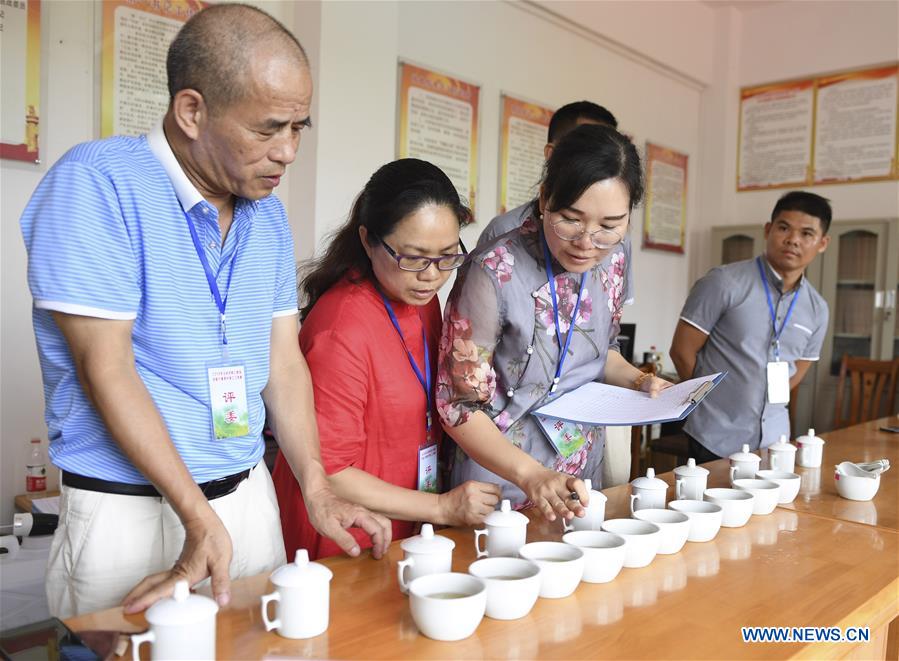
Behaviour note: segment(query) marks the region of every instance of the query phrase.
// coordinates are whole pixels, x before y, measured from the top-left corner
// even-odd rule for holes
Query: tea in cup
[[[569,532],[563,535],[563,542],[578,547],[584,554],[584,570],[582,580],[591,583],[606,583],[612,581],[619,573],[624,564],[626,540],[618,535],[603,531],[589,531],[585,530]]]
[[[397,567],[398,582],[401,590],[404,594],[408,594],[409,583],[416,578],[430,574],[451,572],[452,556],[455,542],[447,538],[434,533],[432,524],[424,522],[420,534],[403,540],[400,545],[404,553],[404,559],[398,562]]]
[[[158,601],[146,611],[146,619],[150,626],[149,630],[143,633],[131,636],[133,661],[140,661],[140,646],[145,642],[151,643],[150,659],[164,661],[175,659],[206,660],[216,658],[216,615],[219,608],[215,601],[205,596],[190,593],[188,581],[180,580],[175,585],[173,597]]]
[[[801,478],[799,474],[778,470],[764,470],[756,472],[756,478],[775,482],[780,486],[778,504],[787,504],[792,502],[798,494],[801,483]]]
[[[754,495],[753,510],[753,514],[758,515],[766,515],[772,513],[776,507],[778,503],[780,495],[780,487],[778,483],[773,481],[760,479],[736,479],[733,484],[734,488],[745,490],[750,492]]]
[[[649,565],[657,554],[661,541],[661,530],[659,526],[653,523],[632,519],[612,519],[603,523],[603,530],[622,537],[626,540],[624,567],[633,568],[643,567]]]
[[[635,519],[652,523],[658,526],[661,531],[661,537],[657,554],[668,555],[680,552],[687,540],[690,529],[690,521],[688,515],[668,509],[648,509],[636,511],[633,515]]]
[[[482,620],[485,613],[487,601],[487,590],[485,582],[479,578],[468,574],[458,573],[440,573],[422,576],[413,580],[409,585],[409,600],[411,615],[420,632],[424,635],[435,640],[446,641],[461,640],[470,636]]]
[[[519,619],[530,612],[538,597],[541,583],[539,566],[527,560],[516,558],[497,557],[478,560],[469,566],[469,573],[483,580],[487,587],[487,596],[486,615],[491,618],[505,620]]]
[[[503,499],[499,510],[493,512],[485,518],[486,527],[480,530],[476,530],[474,539],[477,558],[488,557],[516,557],[520,548],[526,543],[527,525],[529,520],[523,513],[512,511],[509,499]],[[481,548],[479,541],[482,536],[486,538],[485,549]]]
[[[275,587],[275,591],[261,597],[261,609],[262,619],[267,631],[276,630],[278,634],[286,638],[299,639],[311,638],[322,633],[328,628],[329,620],[330,582],[333,576],[331,570],[316,562],[310,562],[307,549],[297,549],[294,561],[276,569],[269,578]],[[276,619],[269,618],[269,602],[277,602]]]
[[[722,511],[721,526],[731,528],[743,527],[753,515],[754,496],[750,491],[732,488],[712,488],[705,491],[705,500],[721,507]]]
[[[559,542],[532,542],[521,547],[519,551],[520,557],[535,563],[540,567],[541,584],[539,596],[545,598],[561,598],[566,597],[573,593],[582,579],[584,568],[584,554],[582,550],[574,546]]]
[[[706,542],[712,540],[720,530],[722,518],[722,507],[716,503],[694,500],[677,500],[669,503],[668,508],[687,514],[690,519],[690,531],[688,535],[688,542]]]

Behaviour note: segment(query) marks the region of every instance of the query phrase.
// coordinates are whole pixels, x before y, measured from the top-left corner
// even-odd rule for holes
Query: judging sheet
[[[651,398],[647,393],[601,383],[591,382],[561,396],[533,413],[538,417],[563,420],[585,424],[611,426],[652,424],[682,419],[691,412],[707,393],[717,385],[727,373],[717,373],[682,382],[664,390],[655,398]]]

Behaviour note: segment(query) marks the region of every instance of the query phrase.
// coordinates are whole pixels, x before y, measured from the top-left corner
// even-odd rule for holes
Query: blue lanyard
[[[770,290],[766,275],[762,263],[761,258],[757,256],[756,261],[765,292],[773,329],[774,333],[774,353],[775,361],[780,361],[779,343],[779,339],[790,318],[799,295],[802,284],[801,282],[795,291],[787,312],[779,329],[777,328],[776,319],[776,315]]]
[[[560,354],[550,392],[554,394],[559,384],[563,367],[574,332],[574,328],[585,284],[586,272],[582,273],[579,284],[578,294],[575,305],[572,311],[569,329],[564,344],[561,335],[558,304],[554,277],[551,267],[551,257],[545,237],[542,233],[545,267],[553,305],[555,332],[560,348]]]
[[[188,226],[195,249],[205,273],[206,278],[217,307],[220,313],[220,327],[223,347],[226,347],[228,343],[226,333],[226,314],[227,292],[223,298],[220,292],[215,276],[212,271],[198,236],[196,229],[192,220],[189,215],[185,211]],[[230,289],[230,284],[236,259],[236,255],[231,261],[228,277],[228,289]]]
[[[378,290],[391,321],[401,341],[410,364],[416,376],[424,391],[425,397],[426,421],[426,428],[429,438],[432,424],[430,405],[431,381],[431,370],[428,344],[423,320],[419,312],[422,328],[422,340],[424,348],[424,375],[417,364],[415,359],[407,346],[397,318],[389,300],[382,291]]]

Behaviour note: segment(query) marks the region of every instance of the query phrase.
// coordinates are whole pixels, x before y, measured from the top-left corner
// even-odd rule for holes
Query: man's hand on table
[[[392,540],[392,528],[390,520],[386,517],[336,496],[329,487],[323,487],[311,493],[303,495],[310,521],[318,532],[334,541],[344,552],[353,557],[360,555],[360,549],[355,539],[346,529],[352,527],[360,528],[372,539],[372,555],[379,560],[386,552]]]
[[[124,599],[123,606],[125,614],[141,612],[160,599],[172,595],[176,581],[187,580],[191,587],[210,576],[213,598],[221,606],[227,605],[230,600],[230,564],[232,557],[232,541],[222,522],[212,509],[208,508],[206,512],[194,519],[182,522],[185,529],[185,539],[181,554],[173,568],[144,578]]]

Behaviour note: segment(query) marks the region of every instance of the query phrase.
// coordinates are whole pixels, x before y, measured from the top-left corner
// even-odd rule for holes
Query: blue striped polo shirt
[[[117,482],[148,483],[117,446],[80,385],[71,353],[50,311],[115,320],[133,320],[132,341],[137,370],[163,418],[175,446],[197,483],[218,478],[252,467],[263,455],[262,431],[265,415],[261,394],[268,380],[272,318],[297,313],[296,276],[292,237],[283,206],[273,195],[257,201],[237,200],[233,222],[222,246],[216,208],[204,199],[182,171],[159,125],[148,136],[111,138],[77,145],[62,157],[39,183],[20,220],[28,255],[28,281],[34,301],[33,322],[43,379],[51,461],[65,471]],[[227,294],[227,336],[231,359],[245,365],[250,435],[216,441],[212,431],[207,366],[221,359],[220,317],[190,234],[187,222],[193,222],[223,297]]]

